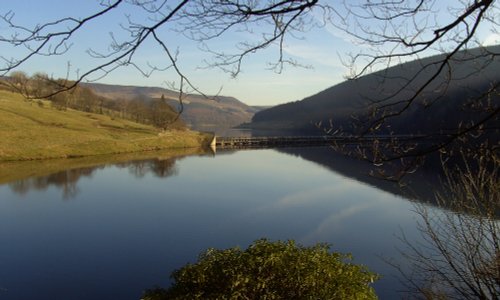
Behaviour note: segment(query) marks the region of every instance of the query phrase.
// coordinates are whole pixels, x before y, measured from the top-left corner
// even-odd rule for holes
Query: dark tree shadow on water
[[[159,178],[167,178],[179,174],[175,164],[178,157],[173,158],[160,158],[127,162],[122,163],[82,168],[70,169],[54,173],[46,176],[34,177],[14,181],[7,184],[12,191],[20,195],[25,195],[31,191],[44,191],[51,187],[54,187],[61,191],[61,197],[65,200],[69,200],[77,197],[80,192],[78,185],[79,181],[84,178],[91,178],[97,171],[111,166],[115,166],[121,168],[128,168],[130,174],[137,178],[141,178],[149,174]]]

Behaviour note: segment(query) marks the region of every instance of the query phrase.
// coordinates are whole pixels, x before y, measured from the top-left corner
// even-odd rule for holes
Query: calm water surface
[[[370,269],[383,275],[383,279],[374,285],[380,298],[399,298],[397,291],[402,289],[395,272],[382,258],[398,258],[398,236],[402,229],[409,238],[416,237],[413,203],[404,198],[365,183],[356,176],[345,176],[346,172],[334,171],[337,164],[341,170],[350,170],[349,164],[333,157],[328,162],[330,150],[310,148],[290,150],[253,150],[184,157],[180,159],[150,160],[62,172],[41,178],[21,180],[0,185],[0,299],[139,299],[142,291],[155,285],[168,286],[170,272],[186,263],[195,261],[201,251],[210,247],[223,248],[237,246],[245,247],[257,239],[265,237],[274,240],[294,239],[306,245],[324,242],[330,243],[334,251],[352,252],[356,262],[368,265]]]

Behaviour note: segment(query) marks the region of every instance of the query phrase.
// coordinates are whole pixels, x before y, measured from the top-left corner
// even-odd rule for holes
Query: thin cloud
[[[309,61],[316,65],[322,65],[337,68],[345,68],[342,64],[337,54],[332,49],[325,47],[321,47],[308,45],[298,44],[288,45],[283,47],[283,50],[288,54],[295,57]]]
[[[381,204],[375,200],[370,202],[366,202],[344,208],[339,211],[332,214],[321,222],[315,229],[301,240],[308,241],[321,240],[327,237],[332,235],[332,231],[341,231],[345,230],[345,221],[353,218],[354,216],[359,215],[366,211],[367,211]]]
[[[492,33],[486,37],[482,43],[482,46],[490,46],[500,44],[500,34],[498,33]]]

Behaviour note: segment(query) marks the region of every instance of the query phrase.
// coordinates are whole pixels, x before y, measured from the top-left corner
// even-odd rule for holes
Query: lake
[[[402,247],[399,237],[403,231],[408,239],[418,240],[414,202],[433,197],[431,189],[422,187],[424,181],[417,179],[410,183],[418,193],[412,198],[401,192],[396,184],[367,176],[371,165],[341,156],[328,147],[316,148],[303,148],[220,151],[216,154],[193,151],[185,153],[150,154],[146,157],[104,157],[101,161],[88,159],[0,164],[1,179],[0,194],[0,300],[33,299],[139,299],[144,289],[170,285],[169,273],[187,263],[196,261],[198,254],[209,247],[222,248],[237,246],[245,247],[257,239],[286,240],[291,238],[304,245],[326,242],[336,251],[353,253],[355,263],[363,264],[384,277],[373,285],[381,299],[400,298],[398,291],[403,289],[395,270],[383,260],[391,258],[404,264],[396,247]],[[420,178],[429,178],[425,173]]]

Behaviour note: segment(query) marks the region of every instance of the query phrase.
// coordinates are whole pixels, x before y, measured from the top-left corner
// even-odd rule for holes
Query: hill
[[[299,101],[276,106],[256,113],[248,127],[256,129],[273,129],[318,132],[313,123],[329,124],[331,120],[335,128],[341,128],[345,132],[356,132],[355,119],[367,123],[373,102],[380,101],[392,95],[389,101],[395,103],[406,99],[431,76],[436,68],[433,64],[444,56],[435,56],[406,63],[367,75],[355,80],[346,81]],[[451,73],[446,70],[427,88],[421,93],[412,106],[399,116],[388,120],[389,129],[382,129],[381,133],[393,132],[397,134],[424,133],[450,130],[457,127],[460,122],[477,120],[483,115],[472,107],[476,98],[500,81],[500,45],[484,49],[478,48],[458,53],[449,65]],[[494,98],[481,100],[498,107],[500,97],[498,93],[489,95]],[[416,77],[409,86],[403,88],[410,78]],[[424,70],[424,65],[432,65]],[[488,52],[496,53],[495,57]]]
[[[186,130],[172,130],[163,132],[151,126],[137,123],[130,121],[105,115],[68,109],[64,111],[52,108],[48,101],[27,101],[19,94],[7,91],[0,90],[0,152],[0,161],[37,159],[86,156],[102,154],[123,153],[172,148],[198,147],[207,142],[207,136]]]
[[[203,131],[215,131],[215,128],[229,128],[250,121],[253,116],[260,109],[257,107],[252,107],[245,104],[233,97],[219,96],[212,98],[207,98],[203,96],[194,94],[188,94],[183,101],[184,107],[181,117],[192,129]],[[179,108],[178,96],[177,92],[162,88],[156,87],[149,87],[127,86],[92,83],[85,83],[84,85],[91,88],[94,92],[109,99],[120,100],[126,100],[141,99],[148,101],[147,99],[159,99],[163,96],[173,108]]]

